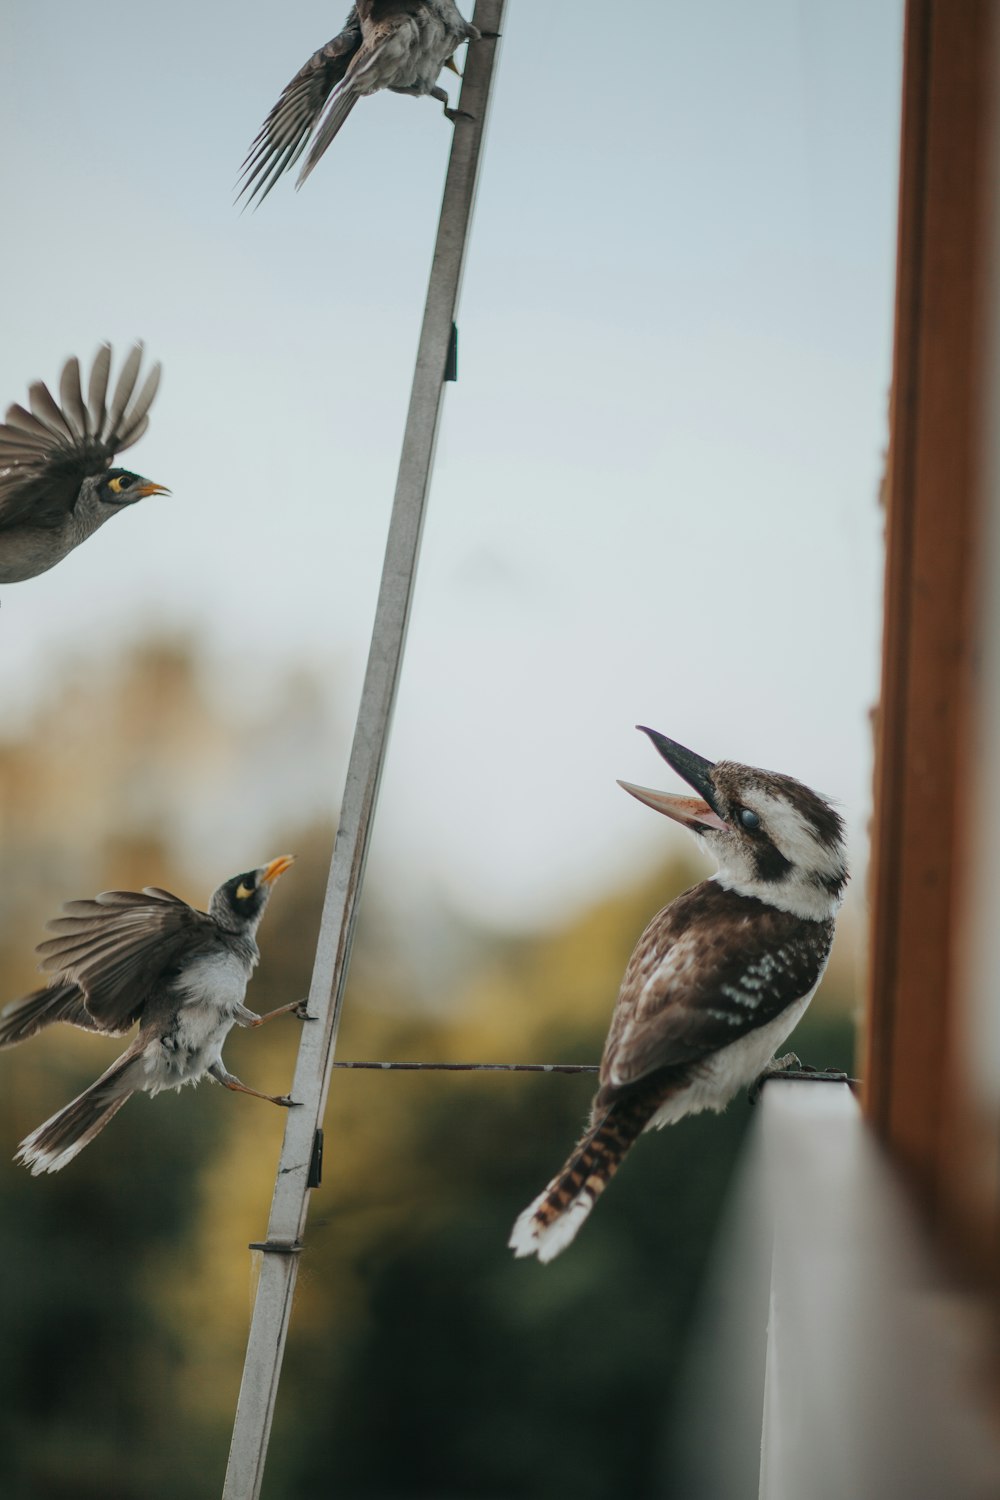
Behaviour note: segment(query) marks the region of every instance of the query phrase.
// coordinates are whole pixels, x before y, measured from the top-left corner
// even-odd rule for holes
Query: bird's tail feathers
[[[356,103],[359,96],[353,89],[340,87],[332,96],[309,152],[308,156],[297,178],[296,186],[301,187],[339,131]]]
[[[539,1262],[546,1263],[562,1252],[572,1241],[634,1142],[645,1127],[655,1106],[643,1094],[617,1100],[583,1136],[560,1172],[516,1220],[508,1244],[518,1258],[537,1254]]]
[[[18,1044],[50,1025],[60,1021],[91,1030],[97,1030],[96,1025],[86,1008],[82,992],[76,983],[68,982],[46,986],[11,1002],[0,1013],[0,1049]]]
[[[140,1082],[141,1060],[127,1052],[93,1084],[70,1103],[25,1138],[18,1149],[14,1160],[30,1168],[32,1175],[61,1170],[95,1138],[133,1093]]]

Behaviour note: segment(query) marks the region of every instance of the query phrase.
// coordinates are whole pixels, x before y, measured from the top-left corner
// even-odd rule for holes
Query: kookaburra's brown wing
[[[706,880],[676,899],[650,922],[636,947],[624,975],[602,1059],[597,1109],[607,1106],[619,1090],[661,1069],[694,1065],[770,1021],[814,988],[823,970],[833,936],[834,921],[804,924],[794,915]]]
[[[171,894],[157,888],[146,888],[143,893],[120,891],[105,892],[94,899],[76,900],[64,904],[64,914],[46,925],[58,935],[38,945],[42,968],[78,985],[85,996],[87,1009],[101,1029],[125,1028],[139,1016],[148,993],[183,953],[188,958],[201,938],[211,949],[217,941],[217,928],[209,917]]]
[[[341,32],[313,54],[285,88],[253,142],[241,169],[242,186],[239,195],[248,194],[248,201],[263,200],[280,176],[298,159],[332,92],[343,80],[349,66],[362,44],[362,29],[356,5],[352,7]]]
[[[137,392],[143,346],[136,344],[127,356],[109,404],[108,389],[112,351],[107,344],[100,346],[91,369],[86,402],[83,395],[79,362],[75,356],[65,361],[60,380],[58,402],[40,380],[29,387],[29,408],[11,404],[0,427],[0,530],[27,521],[34,527],[59,527],[75,505],[83,480],[108,470],[116,454],[136,443],[148,427],[148,413],[159,385],[160,365],[154,366]]]

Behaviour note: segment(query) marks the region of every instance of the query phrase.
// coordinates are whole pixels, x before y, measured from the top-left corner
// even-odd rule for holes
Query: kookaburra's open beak
[[[273,882],[293,864],[295,857],[290,855],[283,855],[271,860],[263,869],[258,882],[262,884]]]
[[[153,482],[146,482],[139,486],[133,493],[136,498],[143,498],[154,495],[170,495],[171,491],[166,487]]]
[[[717,810],[715,789],[710,776],[714,764],[655,731],[644,726],[636,726],[649,736],[659,753],[675,771],[697,791],[702,797],[684,797],[661,792],[622,781],[617,784],[646,805],[684,825],[696,829],[705,827],[727,832],[728,826]]]

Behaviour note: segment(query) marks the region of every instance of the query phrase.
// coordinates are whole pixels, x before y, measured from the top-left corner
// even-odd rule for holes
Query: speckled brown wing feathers
[[[770,1020],[811,990],[821,974],[833,936],[833,921],[809,923],[804,935],[802,919],[707,881],[686,892],[652,920],[641,937],[626,969],[602,1059],[597,1108],[610,1102],[618,1090],[660,1069],[694,1064]]]
[[[58,935],[37,946],[44,968],[78,984],[86,996],[87,1007],[101,1029],[126,1026],[136,1019],[148,994],[182,952],[190,953],[192,941],[199,934],[209,945],[219,940],[209,917],[165,891],[148,887],[142,894],[122,891],[106,892],[94,899],[72,901],[63,906],[64,915],[46,924]]]

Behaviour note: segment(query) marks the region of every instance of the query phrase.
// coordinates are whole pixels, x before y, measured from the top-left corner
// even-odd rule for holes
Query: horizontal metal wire
[[[599,1072],[599,1065],[583,1064],[457,1062],[444,1063],[428,1062],[369,1061],[333,1061],[334,1069],[394,1071],[474,1071],[497,1072],[526,1072],[572,1074],[593,1074]]]
[[[453,1071],[514,1072],[576,1074],[595,1074],[599,1072],[599,1064],[441,1062],[375,1061],[333,1061],[334,1069],[386,1071]],[[859,1087],[859,1081],[838,1070],[817,1069],[807,1066],[793,1069],[776,1069],[772,1072],[766,1071],[751,1089],[751,1097],[755,1098],[764,1083],[773,1079],[777,1081],[842,1082],[853,1088]]]

